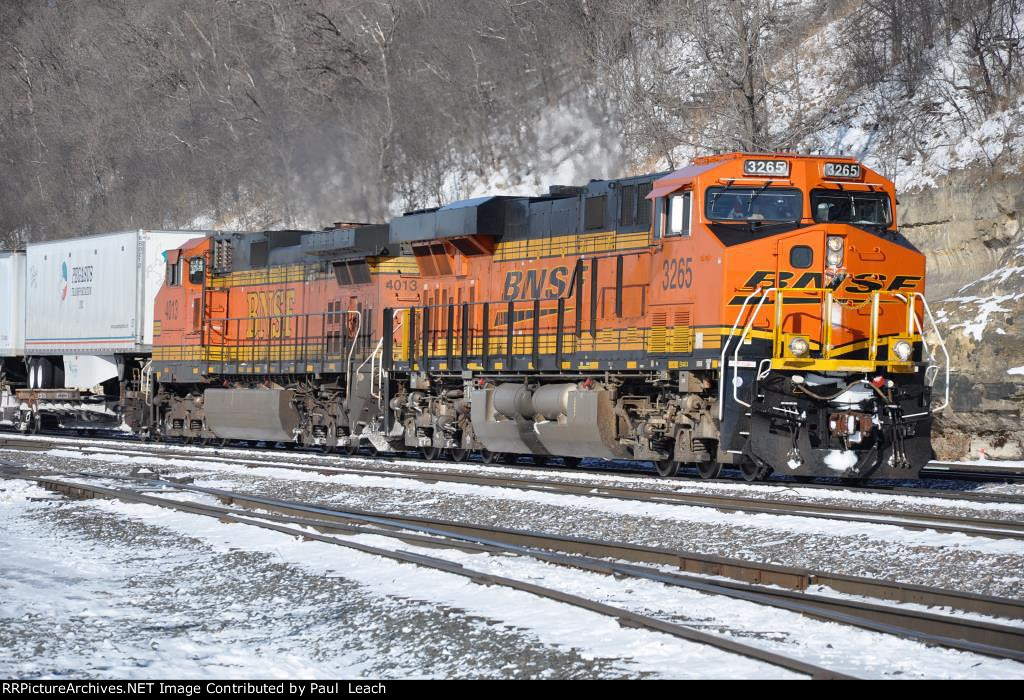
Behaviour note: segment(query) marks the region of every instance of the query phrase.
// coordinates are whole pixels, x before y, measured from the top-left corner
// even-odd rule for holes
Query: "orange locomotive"
[[[752,480],[774,471],[805,477],[828,475],[849,478],[913,476],[930,459],[931,387],[936,378],[941,339],[926,343],[924,327],[931,321],[923,298],[925,258],[897,231],[893,183],[851,159],[780,154],[731,154],[704,158],[677,172],[559,187],[539,197],[488,197],[408,214],[380,227],[224,236],[169,254],[169,284],[156,303],[164,324],[155,337],[152,423],[164,434],[203,438],[270,439],[355,449],[363,439],[377,449],[419,449],[425,457],[479,455],[488,462],[519,454],[576,462],[583,457],[653,461],[666,476],[687,465],[709,478],[731,464]],[[189,280],[172,270],[184,260]]]
[[[224,233],[197,239],[167,253],[167,277],[155,301],[154,347],[146,400],[148,414],[138,421],[154,437],[177,437],[189,440],[271,440],[355,451],[362,442],[357,433],[379,434],[382,398],[377,384],[384,308],[418,299],[418,277],[413,259],[388,255],[387,226],[341,224],[323,231],[270,231],[259,233]]]
[[[925,258],[896,230],[894,185],[850,158],[738,153],[702,158],[672,174],[591,183],[577,190],[557,188],[547,197],[462,203],[480,210],[475,226],[450,227],[418,221],[444,212],[408,215],[391,223],[392,238],[412,244],[424,283],[419,305],[401,310],[406,332],[389,353],[395,423],[402,423],[405,446],[420,445],[431,456],[441,449],[482,450],[485,461],[516,454],[652,460],[666,476],[692,465],[703,477],[716,477],[724,465],[735,465],[751,480],[775,471],[799,476],[902,477],[915,474],[930,458],[931,386],[939,369],[931,346],[921,336],[928,316],[924,297]],[[501,204],[503,217],[481,211]]]

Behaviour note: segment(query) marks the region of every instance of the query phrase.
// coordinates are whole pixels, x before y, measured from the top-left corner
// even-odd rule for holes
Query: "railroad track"
[[[187,453],[187,458],[193,461],[234,464],[252,468],[266,467],[333,476],[382,477],[412,480],[429,483],[449,483],[608,499],[710,508],[724,512],[781,515],[876,525],[890,525],[912,530],[931,530],[944,533],[955,533],[999,539],[1024,539],[1024,521],[946,515],[912,510],[817,503],[752,496],[699,493],[584,482],[572,482],[505,474],[493,475],[420,467],[396,467],[393,462],[385,469],[366,469],[290,463],[286,461]],[[118,446],[117,454],[142,456],[162,460],[174,457],[163,449],[128,449]],[[75,447],[85,453],[110,454],[109,448]],[[29,441],[34,449],[40,442]]]
[[[137,446],[136,453],[152,454],[156,456],[175,455],[199,460],[213,459],[198,453],[208,452],[221,460],[240,460],[242,456],[232,453],[244,453],[245,459],[279,467],[282,459],[300,459],[320,465],[342,469],[337,462],[373,463],[375,472],[385,473],[393,469],[384,465],[418,461],[422,468],[435,463],[435,470],[442,469],[440,460],[428,461],[401,455],[378,455],[370,457],[363,455],[324,454],[318,451],[288,449],[284,450],[273,447],[221,447],[162,443],[159,449],[145,449],[145,444],[132,439],[95,438],[86,440],[101,445],[107,441],[123,452],[125,444]],[[958,501],[970,501],[991,504],[1024,504],[1024,495],[999,493],[975,493],[958,489],[935,489],[919,487],[879,486],[851,486],[843,484],[804,483],[776,480],[761,485],[825,491],[850,491],[853,487],[856,493],[921,497]],[[513,470],[549,474],[566,474],[577,479],[595,475],[636,477],[650,474],[652,470],[632,469],[586,469],[524,464],[507,465],[480,465],[489,470]],[[22,438],[0,437],[0,448],[35,451],[70,446],[88,451],[82,444],[82,438]],[[673,478],[659,478],[652,483],[667,485],[735,485],[736,481],[731,479],[697,480],[677,477]],[[470,462],[443,462],[457,469],[472,469],[476,464]],[[252,455],[275,454],[274,459],[263,459]]]
[[[855,483],[804,483],[776,477],[761,483],[768,485],[793,485],[802,489],[841,490],[856,488],[857,492],[896,495],[908,495],[961,500],[993,501],[994,495],[969,493],[959,490],[889,485],[859,481]],[[161,448],[191,455],[198,450],[209,450],[216,454],[223,450],[241,450],[254,453],[279,453],[334,460],[372,460],[376,463],[390,463],[410,460],[409,455],[348,455],[336,452],[328,454],[312,448],[291,448],[283,450],[274,446],[242,446],[236,444],[225,446],[164,442]],[[920,480],[997,482],[1010,483],[1024,481],[1024,469],[985,467],[977,468],[958,463],[932,462],[922,470]],[[653,467],[630,467],[618,464],[613,466],[590,469],[552,465],[514,463],[509,465],[491,464],[486,467],[537,471],[547,473],[565,473],[577,476],[591,474],[633,476],[655,476]],[[134,436],[107,435],[90,437],[75,436],[74,438],[57,436],[31,438],[4,436],[0,432],[0,448],[7,447],[14,449],[49,449],[39,444],[61,446],[60,440],[70,441],[77,445],[84,441],[109,441],[121,444],[144,444]],[[695,473],[673,478],[656,477],[657,483],[737,484],[739,478],[701,479]],[[1024,495],[999,494],[1000,502],[1013,503],[1024,503]],[[469,466],[476,462],[445,460],[434,461]],[[410,459],[421,459],[415,455]]]
[[[921,474],[923,478],[996,482],[1017,482],[1024,481],[1024,468],[1016,467],[1006,467],[986,464],[978,465],[968,465],[944,462],[931,462],[923,469]]]
[[[295,536],[322,541],[462,575],[484,585],[505,585],[614,617],[623,622],[708,644],[818,678],[841,676],[833,671],[694,629],[517,580],[466,569],[447,560],[406,552],[398,552],[337,539],[329,535],[378,535],[417,546],[529,557],[543,562],[608,575],[637,578],[795,612],[811,617],[992,657],[1024,661],[1024,602],[952,591],[615,542],[569,537],[418,517],[331,508],[143,477],[118,477],[80,472],[67,475],[77,481],[51,477],[31,477],[11,470],[1,476],[31,480],[48,489],[73,497],[101,497],[143,503],[275,530]],[[81,482],[86,481],[132,481],[136,486],[193,493],[219,500],[224,506],[163,498],[135,490]],[[886,605],[882,601],[948,608],[1003,618],[1018,626]],[[806,593],[815,584],[843,594],[873,598],[875,602]]]
[[[467,578],[477,584],[485,586],[502,586],[559,602],[612,618],[623,625],[663,633],[688,641],[707,645],[817,679],[846,679],[851,677],[836,671],[679,624],[585,598],[533,583],[471,569],[444,559],[407,551],[372,546],[320,533],[331,532],[347,535],[370,534],[384,535],[403,542],[427,547],[443,547],[486,553],[497,553],[501,548],[463,541],[444,543],[442,538],[423,536],[410,533],[398,535],[374,528],[347,527],[312,518],[291,517],[162,498],[125,489],[115,489],[48,478],[29,477],[0,474],[4,478],[26,478],[45,488],[76,498],[110,498],[136,503],[142,503],[279,532],[306,540],[313,540],[389,559]],[[144,480],[148,483],[171,487],[171,482]],[[94,478],[110,478],[97,474]],[[311,532],[310,527],[322,532]]]

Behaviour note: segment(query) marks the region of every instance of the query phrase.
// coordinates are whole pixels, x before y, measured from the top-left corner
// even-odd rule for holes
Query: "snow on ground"
[[[148,506],[105,501],[61,502],[27,482],[3,482],[0,493],[0,523],[5,533],[0,549],[5,574],[0,582],[0,640],[9,652],[0,658],[0,676],[27,678],[108,677],[217,677],[254,678],[356,676],[360,677],[551,676],[783,677],[792,675],[778,668],[661,634],[621,627],[612,619],[501,587],[483,588],[467,579],[316,542],[298,543],[290,536]]]
[[[4,482],[0,494],[0,524],[10,536],[0,546],[7,569],[0,609],[0,638],[13,654],[0,660],[0,673],[22,677],[263,677],[351,675],[381,675],[382,664],[401,656],[397,675],[474,675],[472,668],[484,665],[493,676],[522,675],[521,656],[532,645],[554,656],[567,655],[578,665],[595,664],[597,675],[756,678],[789,676],[781,669],[660,634],[624,628],[609,618],[500,587],[482,587],[463,578],[316,542],[302,542],[290,536],[144,505],[107,501],[64,502],[25,482]],[[996,678],[1024,677],[1024,665],[940,649],[848,627],[809,620],[787,612],[642,581],[620,580],[522,559],[430,549],[422,551],[475,569],[535,582],[622,607],[671,619],[863,677]],[[347,623],[388,626],[388,618],[406,609],[429,617],[440,609],[448,626],[452,617],[468,623],[441,630],[450,636],[433,640],[447,652],[423,667],[412,647],[420,642],[422,628],[404,624],[398,636],[372,637],[385,649],[345,641],[372,636],[366,629],[354,636]],[[490,651],[477,643],[482,619],[485,631],[526,638],[513,646]],[[358,536],[354,540],[389,549],[395,541],[377,536]],[[253,590],[267,568],[276,573],[265,587]],[[94,530],[81,527],[92,518]],[[473,649],[457,649],[470,640]]]
[[[402,543],[401,548],[452,561],[471,569],[527,581],[613,605],[722,632],[741,641],[843,672],[863,676],[911,675],[953,678],[1024,677],[1024,665],[928,647],[889,636],[807,619],[799,615],[746,602],[703,594],[643,580],[617,579],[517,557],[505,557],[420,547]],[[468,611],[488,615],[500,614],[507,623],[530,629],[537,628],[537,618],[543,619],[543,628],[552,633],[568,632],[562,644],[595,646],[630,644],[608,619],[496,587],[487,588],[487,605],[481,605],[479,589],[451,576],[407,565],[397,565],[405,572],[398,578],[386,561],[357,553],[356,559],[369,558],[368,567],[345,567],[345,575],[367,585],[398,586],[404,597],[428,597]],[[194,516],[179,517],[155,507],[102,501],[98,507],[152,522],[154,518],[192,537],[199,530],[216,544],[223,536],[219,523],[209,527]],[[348,559],[348,552],[323,543],[291,548],[286,558],[298,564],[319,566],[341,557]],[[671,645],[639,646],[646,640],[636,639],[637,646],[609,646],[604,653],[633,657],[640,654],[661,665],[673,661]],[[231,547],[266,547],[261,531],[232,528]],[[350,540],[389,550],[397,545],[394,539],[374,535],[360,535]],[[701,654],[700,665],[715,678],[730,673],[728,666],[717,667]]]
[[[499,491],[468,496],[444,490],[416,491],[335,482],[333,477],[300,481],[300,473],[288,472],[278,479],[255,475],[252,470],[222,471],[206,460],[194,468],[161,466],[161,471],[192,475],[206,485],[236,489],[266,496],[320,503],[333,507],[458,520],[572,536],[582,535],[701,553],[803,567],[849,575],[877,577],[929,586],[937,586],[1019,598],[1024,587],[1024,558],[1018,554],[990,554],[966,547],[922,546],[895,537],[877,539],[858,528],[835,534],[825,529],[804,533],[770,527],[751,527],[741,514],[722,514],[713,522],[692,522],[684,518],[668,519],[642,513],[623,515],[592,508],[586,500],[555,507],[527,499],[509,500]],[[817,503],[836,494],[854,494],[856,498],[887,499],[887,495],[847,490],[810,489],[783,482],[761,485],[654,479],[641,474],[634,476],[593,472],[604,465],[595,462],[582,472],[504,467],[489,468],[479,464],[450,465],[409,461],[420,468],[449,469],[483,473],[513,473],[595,483],[718,492],[743,489],[788,498],[795,487]],[[163,445],[169,456],[179,459],[227,453],[252,460],[280,455],[282,459],[379,470],[382,478],[395,463],[331,458],[301,452],[203,449]],[[93,460],[90,456],[69,459],[9,451],[2,458],[13,462],[124,475],[127,465]],[[995,495],[1021,493],[1019,486],[997,484],[971,485],[964,482],[942,482],[951,494],[960,489]],[[894,497],[885,504],[892,508],[905,498],[907,507],[922,508],[916,496]],[[950,512],[949,503],[977,506],[963,501],[941,501],[942,512]],[[963,515],[981,515],[983,511],[965,509],[952,509]],[[125,442],[111,441],[110,448],[126,449]],[[995,517],[1020,517],[1015,513],[993,513]],[[594,505],[610,500],[594,498]],[[89,441],[90,450],[98,442]]]
[[[274,678],[298,675],[327,676],[332,670],[358,675],[361,667],[353,660],[341,660],[332,666],[323,666],[303,651],[301,642],[279,646],[272,655],[236,647],[230,621],[247,615],[228,606],[220,615],[223,628],[192,631],[201,626],[187,607],[178,611],[152,610],[153,594],[177,597],[173,581],[166,581],[155,591],[143,591],[151,564],[172,571],[199,563],[182,547],[161,548],[159,555],[109,541],[102,530],[91,537],[72,534],[59,523],[47,522],[38,516],[61,509],[50,493],[26,482],[5,481],[0,486],[0,520],[4,534],[0,546],[3,575],[0,580],[0,639],[5,652],[0,658],[0,675],[7,678],[156,677],[219,677]]]
[[[300,452],[282,452],[279,459],[272,453],[233,449],[216,449],[161,445],[167,457],[152,457],[155,461],[150,465],[188,468],[196,460],[202,462],[285,467],[299,465],[350,471],[367,471],[377,476],[387,476],[390,469],[408,467],[461,474],[520,477],[534,480],[613,487],[617,486],[678,493],[740,495],[750,497],[781,498],[787,500],[828,501],[869,504],[893,509],[930,507],[980,512],[1018,516],[1024,515],[1024,504],[993,503],[868,492],[857,488],[824,490],[780,481],[764,484],[709,482],[697,480],[660,480],[644,474],[634,476],[596,471],[603,464],[591,462],[586,470],[571,471],[484,465],[479,463],[425,462],[421,460],[404,459],[382,462],[370,458],[348,457],[341,459]],[[90,453],[109,452],[112,460],[129,459],[138,454],[133,445],[111,441],[89,441]],[[962,462],[965,466],[978,465],[1003,466],[1009,469],[1024,468],[1024,462],[988,461]],[[988,484],[978,492],[992,487]],[[73,440],[66,443],[73,447]]]
[[[50,456],[70,459],[76,462],[87,459],[118,464],[138,465],[161,465],[288,481],[312,482],[337,486],[384,489],[412,494],[435,494],[441,492],[451,496],[497,499],[508,502],[524,502],[562,509],[580,508],[616,516],[653,518],[667,523],[683,521],[714,526],[733,525],[807,535],[827,534],[834,537],[862,537],[885,542],[899,542],[908,546],[962,548],[992,555],[1011,555],[1024,557],[1024,542],[1007,539],[993,539],[956,533],[938,533],[933,530],[911,531],[899,526],[809,518],[800,516],[750,513],[727,513],[711,508],[662,503],[653,503],[465,484],[436,482],[432,483],[386,476],[345,474],[327,475],[269,467],[247,467],[232,463],[178,459],[166,460],[149,456],[127,456],[112,454],[86,454],[75,450],[55,449],[47,452]]]

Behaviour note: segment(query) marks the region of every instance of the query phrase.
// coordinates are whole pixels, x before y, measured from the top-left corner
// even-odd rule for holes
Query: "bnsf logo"
[[[550,299],[556,299],[564,295],[568,288],[572,277],[569,268],[561,266],[550,269],[529,270],[525,271],[509,271],[506,275],[502,295],[503,301]]]
[[[823,283],[823,273],[813,272],[802,273],[798,278],[796,273],[788,271],[779,272],[762,270],[754,272],[741,288],[747,293],[732,297],[729,305],[742,305],[747,295],[759,287],[787,289],[821,288]],[[882,290],[894,292],[914,290],[923,277],[911,275],[894,275],[890,280],[885,273],[860,273],[846,277],[835,291],[855,295],[863,295]]]
[[[295,313],[296,292],[293,288],[269,292],[250,292],[246,294],[249,320],[246,334],[246,338],[271,338],[294,337],[295,333],[295,318],[287,318]]]

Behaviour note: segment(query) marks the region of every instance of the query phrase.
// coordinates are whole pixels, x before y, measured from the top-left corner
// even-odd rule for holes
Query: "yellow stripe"
[[[650,242],[649,231],[619,234],[614,231],[603,231],[551,237],[499,242],[495,248],[494,261],[499,262],[533,258],[575,255],[642,248],[646,248]]]
[[[281,284],[321,279],[330,279],[333,275],[321,273],[318,267],[298,264],[232,272],[226,275],[210,276],[209,288],[219,289],[266,284]],[[397,257],[372,257],[366,259],[371,274],[393,274],[418,275],[419,270],[413,256],[399,256]]]
[[[419,269],[414,256],[402,256],[400,257],[386,257],[388,258],[375,257],[367,258],[367,262],[371,273],[378,274],[396,274],[419,275]]]

